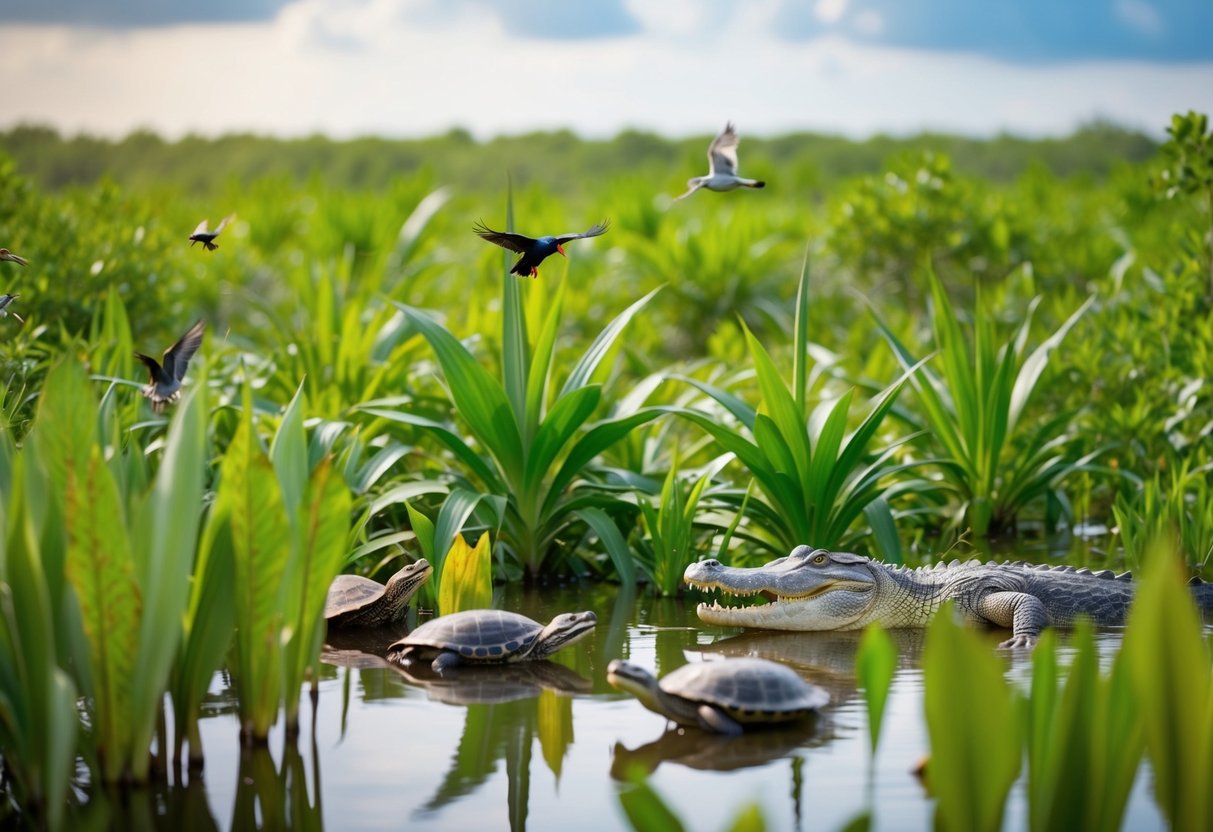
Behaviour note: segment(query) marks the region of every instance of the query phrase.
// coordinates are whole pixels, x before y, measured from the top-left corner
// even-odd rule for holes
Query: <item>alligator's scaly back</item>
[[[888,565],[862,556],[800,546],[789,555],[753,569],[732,569],[710,560],[690,565],[683,576],[688,585],[739,595],[763,595],[774,602],[761,606],[735,607],[701,604],[697,611],[702,621],[719,625],[791,630],[856,630],[876,621],[887,627],[924,627],[943,603],[951,600],[959,613],[967,619],[1012,629],[1013,635],[1003,646],[1031,646],[1045,625],[1069,625],[1081,615],[1102,626],[1123,624],[1135,590],[1131,575],[1062,566],[954,561],[913,569]],[[1213,611],[1213,584],[1193,580],[1191,589],[1194,600],[1204,611]]]

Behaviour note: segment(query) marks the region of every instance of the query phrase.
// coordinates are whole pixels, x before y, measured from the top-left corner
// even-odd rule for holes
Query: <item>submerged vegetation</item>
[[[590,578],[677,596],[684,565],[707,554],[737,565],[762,562],[803,542],[920,563],[960,541],[1066,539],[1076,526],[1105,529],[1091,560],[1115,569],[1166,560],[1147,553],[1160,539],[1183,556],[1189,573],[1213,577],[1213,282],[1207,121],[1178,116],[1161,153],[1148,146],[1078,172],[1028,163],[986,178],[959,171],[937,145],[892,148],[881,170],[820,180],[794,164],[764,192],[669,204],[691,155],[646,145],[644,173],[591,184],[568,203],[551,197],[535,155],[518,163],[512,196],[497,171],[470,190],[447,191],[442,165],[341,191],[323,176],[196,182],[194,164],[144,137],[167,175],[154,185],[115,161],[131,181],[47,190],[0,156],[0,240],[31,263],[0,270],[0,292],[20,292],[25,323],[0,318],[0,749],[11,806],[50,827],[61,826],[78,758],[96,784],[143,783],[183,757],[202,765],[198,711],[217,667],[236,678],[243,737],[260,745],[282,714],[288,735],[298,729],[301,690],[316,677],[327,584],[344,569],[384,580],[406,559],[427,557],[436,571],[425,595],[445,612],[490,605],[493,580]],[[1026,748],[1031,827],[1116,826],[1123,803],[1062,805],[1056,793],[1068,775],[1115,755],[1099,781],[1122,798],[1144,748],[1159,781],[1158,801],[1175,828],[1206,827],[1210,724],[1188,734],[1153,716],[1136,730],[1127,714],[1174,711],[1170,690],[1192,696],[1183,713],[1210,716],[1208,651],[1158,578],[1146,588],[1111,676],[1101,674],[1082,629],[1064,686],[1051,641],[1038,651],[1030,698],[1007,687],[996,658],[939,617],[925,663],[933,781],[943,828],[995,828]],[[470,233],[475,218],[493,225],[561,231],[612,215],[611,232],[548,262],[537,280],[508,275],[509,260]],[[160,416],[141,399],[133,349],[169,341],[198,316],[209,323],[181,401]],[[876,754],[889,650],[872,637],[863,670]],[[637,784],[622,799],[634,824],[675,825],[652,790]],[[85,149],[57,139],[34,174],[60,185]],[[199,217],[237,213],[212,253],[185,244]],[[1176,637],[1172,628],[1194,631],[1171,666],[1140,645]],[[1089,705],[1117,730],[1095,736],[1077,704]],[[29,135],[17,130],[0,141],[27,161]],[[455,178],[470,184],[478,159],[466,149]],[[953,676],[973,686],[963,701],[938,683]],[[756,168],[780,143],[747,144]],[[965,772],[981,768],[987,783],[966,790]],[[759,824],[748,810],[735,828]]]

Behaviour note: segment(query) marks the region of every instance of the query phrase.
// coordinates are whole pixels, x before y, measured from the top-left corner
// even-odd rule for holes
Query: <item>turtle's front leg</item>
[[[720,709],[707,704],[701,704],[698,709],[699,722],[701,727],[707,730],[722,734],[735,736],[743,733],[743,729],[740,724]]]
[[[442,650],[430,665],[433,671],[440,673],[447,669],[457,666],[461,663],[461,657],[457,652],[449,650]]]

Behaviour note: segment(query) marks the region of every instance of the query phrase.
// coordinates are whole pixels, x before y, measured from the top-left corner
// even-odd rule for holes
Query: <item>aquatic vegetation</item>
[[[457,534],[448,553],[443,560],[444,566],[442,577],[438,579],[438,612],[442,615],[468,610],[489,608],[492,602],[492,567],[489,535],[486,531],[479,538],[474,547],[469,547],[462,534]]]
[[[897,651],[892,639],[885,630],[877,625],[869,625],[865,630],[856,655],[855,666],[857,681],[862,688],[868,721],[871,755],[875,755],[879,742],[885,707],[896,667]]]
[[[700,556],[699,536],[695,528],[699,504],[716,470],[728,458],[721,458],[687,487],[680,476],[676,458],[673,462],[663,484],[656,506],[648,495],[639,492],[636,497],[642,516],[643,538],[636,543],[636,561],[652,583],[654,592],[665,596],[676,595],[681,591],[683,570]]]
[[[1098,450],[1078,459],[1066,451],[1072,438],[1071,415],[1062,411],[1036,426],[1027,418],[1026,407],[1054,351],[1093,301],[1089,298],[1046,340],[1028,353],[1028,341],[1035,301],[1011,339],[998,345],[992,315],[979,289],[970,339],[939,279],[929,269],[927,273],[932,299],[931,318],[940,371],[929,362],[910,378],[922,409],[923,421],[945,452],[938,465],[945,486],[959,501],[958,512],[975,535],[982,536],[1008,528],[1022,509],[1032,501],[1057,492],[1059,482],[1098,455]],[[874,318],[901,363],[909,370],[921,363],[878,314]]]
[[[865,510],[888,510],[887,504],[874,502],[881,496],[886,480],[909,466],[890,463],[894,447],[871,453],[869,446],[907,379],[919,368],[910,366],[905,376],[885,388],[869,404],[867,413],[854,431],[847,432],[853,389],[835,398],[823,397],[811,407],[810,391],[823,376],[813,365],[809,344],[809,280],[807,259],[801,276],[797,300],[791,384],[783,378],[766,348],[745,328],[745,338],[755,369],[762,402],[762,413],[732,393],[688,378],[688,382],[713,399],[733,417],[728,422],[696,408],[665,408],[708,432],[722,451],[734,454],[754,478],[761,493],[747,500],[747,512],[753,526],[747,531],[781,555],[807,540],[820,547],[834,547],[854,540],[853,525]],[[743,426],[752,439],[738,433],[735,423]],[[744,497],[736,493],[732,499],[739,505]],[[891,524],[872,523],[879,528],[890,528]]]

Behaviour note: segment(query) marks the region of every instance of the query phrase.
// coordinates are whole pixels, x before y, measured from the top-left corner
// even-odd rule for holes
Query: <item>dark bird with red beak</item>
[[[607,230],[610,221],[606,220],[592,227],[585,232],[536,238],[514,233],[495,231],[480,223],[474,225],[474,231],[484,239],[508,250],[522,255],[510,269],[510,273],[522,276],[537,277],[539,265],[550,255],[556,253],[565,255],[564,244],[577,239],[599,236]]]

